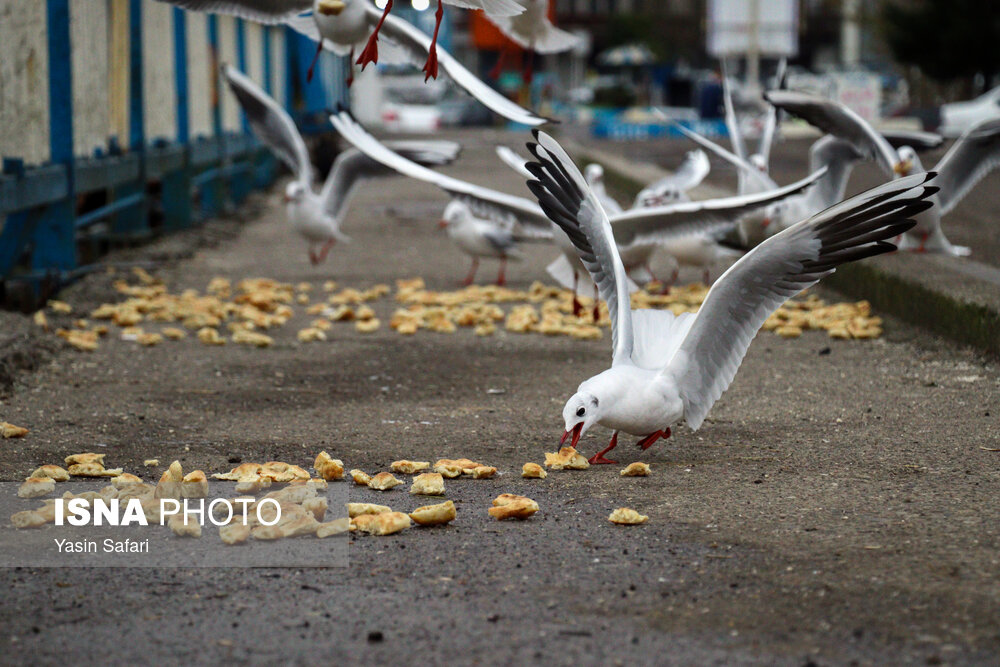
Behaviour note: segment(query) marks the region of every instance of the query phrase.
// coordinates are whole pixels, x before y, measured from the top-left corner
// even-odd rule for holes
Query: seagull
[[[571,447],[596,423],[614,430],[609,446],[591,458],[590,463],[613,463],[603,456],[616,447],[619,431],[641,437],[638,445],[645,450],[660,438],[670,437],[670,427],[683,419],[696,431],[713,405],[730,384],[752,340],[769,315],[786,300],[834,271],[839,264],[895,250],[889,240],[915,225],[910,218],[932,206],[927,200],[937,189],[926,184],[935,174],[925,173],[886,183],[838,204],[767,239],[731,266],[709,291],[698,313],[675,316],[667,310],[630,310],[624,270],[609,219],[572,160],[552,137],[535,129],[535,141],[527,146],[537,160],[527,166],[536,179],[527,183],[545,212],[572,240],[607,303],[612,323],[613,362],[609,369],[583,382],[565,405],[563,443],[571,437]]]
[[[657,206],[635,206],[623,212],[618,203],[607,195],[603,182],[603,168],[595,164],[585,166],[585,180],[612,223],[620,255],[629,278],[629,292],[637,291],[633,281],[645,283],[656,279],[651,270],[650,263],[655,250],[662,247],[669,253],[676,253],[677,264],[696,265],[705,270],[705,280],[708,281],[708,267],[719,259],[732,256],[732,251],[718,246],[712,235],[730,230],[740,217],[798,194],[824,176],[825,169],[818,170],[808,177],[788,186],[760,193],[698,201],[680,201]],[[580,279],[589,280],[589,272],[579,258],[576,248],[558,226],[553,224],[557,231],[554,237],[564,254],[547,267],[548,272],[566,288],[572,287],[575,295]],[[507,147],[498,147],[497,154],[513,169],[531,180],[535,177],[528,171],[526,161]],[[716,248],[706,248],[704,242],[692,237],[708,237]]]
[[[641,190],[633,202],[633,208],[662,205],[676,202],[691,201],[686,192],[696,187],[705,179],[710,171],[710,163],[706,154],[701,149],[687,152],[684,160],[678,168],[671,174],[648,185]]]
[[[900,244],[899,248],[918,252],[932,252],[955,256],[968,256],[971,252],[968,247],[951,245],[941,229],[941,220],[979,181],[1000,164],[1000,119],[988,119],[968,129],[954,144],[933,169],[939,175],[936,184],[941,191],[931,200],[937,205],[919,217],[916,226]],[[772,104],[802,118],[819,129],[851,142],[860,153],[873,160],[887,173],[898,177],[925,171],[916,150],[907,144],[896,148],[867,122],[846,106],[836,101],[809,94],[787,91],[768,91],[764,97]]]
[[[523,258],[517,248],[518,240],[510,229],[506,229],[493,222],[476,217],[465,202],[453,199],[444,210],[439,226],[445,229],[450,240],[461,250],[472,257],[470,272],[462,283],[466,286],[473,284],[481,257],[499,258],[500,264],[496,285],[501,286],[506,284],[505,270],[508,259],[519,261]]]
[[[229,65],[222,65],[222,73],[245,113],[251,128],[259,140],[290,168],[295,178],[286,188],[284,196],[288,218],[294,229],[309,242],[309,258],[313,265],[321,263],[337,241],[350,241],[340,230],[341,224],[355,190],[364,180],[390,175],[394,172],[355,149],[344,150],[337,157],[320,192],[316,193],[312,187],[314,172],[305,143],[291,118],[281,106],[246,75]],[[448,164],[454,160],[460,151],[458,143],[443,141],[409,141],[395,143],[394,148],[419,162],[434,165]]]
[[[848,178],[855,164],[864,158],[850,142],[825,134],[811,145],[809,153],[809,170],[814,171],[825,167],[827,171],[817,182],[815,187],[802,194],[790,197],[770,207],[761,226],[769,236],[844,199]]]
[[[374,27],[379,26],[395,52],[403,55],[408,62],[417,63],[427,56],[426,73],[436,77],[438,64],[457,85],[494,112],[514,122],[530,126],[537,126],[550,121],[522,107],[487,85],[444,50],[436,48],[434,40],[406,21],[393,16],[385,15],[367,0],[160,0],[186,9],[233,15],[265,24],[286,24],[317,42],[317,58],[323,47],[341,56],[352,55],[356,46],[363,44]],[[514,0],[450,0],[449,4],[470,8],[482,8],[494,13],[524,11]],[[371,40],[369,46],[374,47],[369,54],[377,56],[377,48]],[[316,59],[308,72],[310,80]],[[386,13],[392,7],[389,1]]]
[[[487,19],[491,22],[511,41],[532,54],[525,72],[525,80],[530,84],[533,77],[532,61],[534,53],[549,54],[562,52],[575,48],[581,41],[580,37],[555,27],[548,16],[549,0],[517,0],[524,8],[524,12],[517,15],[487,15]],[[504,61],[509,52],[509,47],[505,44],[491,76],[495,78],[499,75]]]

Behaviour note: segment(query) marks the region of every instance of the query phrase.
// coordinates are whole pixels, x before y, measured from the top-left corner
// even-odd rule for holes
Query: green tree
[[[964,78],[970,85],[976,74],[982,74],[988,87],[996,73],[1000,72],[1000,6],[992,0],[891,0],[883,6],[882,17],[887,42],[894,55],[900,62],[919,67],[925,75],[940,82],[948,82]]]

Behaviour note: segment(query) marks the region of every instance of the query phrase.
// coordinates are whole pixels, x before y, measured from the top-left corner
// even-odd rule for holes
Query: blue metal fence
[[[226,95],[218,76],[213,77],[212,136],[190,137],[187,33],[183,10],[173,9],[174,80],[176,91],[176,137],[147,139],[143,99],[142,0],[129,1],[129,121],[126,148],[121,150],[118,139],[110,138],[108,149],[89,157],[74,156],[72,65],[69,0],[46,0],[49,71],[50,163],[30,166],[17,156],[4,157],[0,183],[0,282],[25,281],[29,284],[61,284],[90,269],[96,255],[114,243],[141,240],[154,235],[183,229],[236,206],[254,189],[269,185],[277,172],[277,161],[251,137],[245,117],[238,132],[224,131],[221,106]],[[305,73],[316,45],[288,28],[284,29],[286,103],[305,133],[329,130],[324,114],[334,105],[347,102],[344,62],[326,55],[322,75],[308,84]],[[271,91],[274,70],[272,32],[263,30],[260,54],[248,53],[244,22],[236,20],[237,65],[245,72],[250,57],[261,57],[264,89]],[[218,65],[218,18],[207,14],[208,41],[214,65]]]

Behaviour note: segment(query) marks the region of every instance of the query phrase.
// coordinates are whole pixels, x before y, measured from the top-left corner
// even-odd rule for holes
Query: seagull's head
[[[767,162],[763,156],[759,154],[754,154],[749,157],[749,164],[761,173],[766,174],[768,173],[768,167]]]
[[[598,397],[587,391],[579,391],[566,402],[563,412],[563,416],[565,424],[565,431],[560,441],[560,445],[565,444],[567,439],[571,439],[570,446],[575,448],[581,436],[595,423],[599,420],[600,403]]]
[[[598,164],[592,163],[585,166],[584,175],[585,179],[590,186],[592,186],[603,183],[604,175],[603,167]]]
[[[300,182],[296,181],[289,183],[285,190],[284,197],[285,203],[300,203],[304,197],[305,193],[305,188]]]
[[[469,209],[465,203],[454,200],[448,204],[443,213],[442,217],[438,224],[439,228],[446,229],[454,225],[460,224],[469,215]]]
[[[346,7],[346,3],[351,0],[316,0],[314,7],[315,12],[327,16],[338,16]]]
[[[898,176],[902,177],[910,175],[914,170],[914,168],[920,166],[920,162],[915,150],[909,146],[903,146],[898,151],[899,161],[894,165],[893,170]]]

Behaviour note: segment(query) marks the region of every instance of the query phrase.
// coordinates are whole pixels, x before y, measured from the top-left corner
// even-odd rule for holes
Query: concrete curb
[[[995,358],[1000,358],[1000,269],[969,259],[907,253],[895,253],[840,267],[835,274],[824,279],[822,284],[854,299],[868,299],[874,308],[958,343],[970,346]],[[670,172],[648,163],[633,163],[614,153],[567,139],[564,144],[577,161],[601,163],[605,169],[605,180],[610,188],[633,196],[646,184]],[[713,186],[701,186],[694,191],[695,197],[714,197],[732,194]]]

